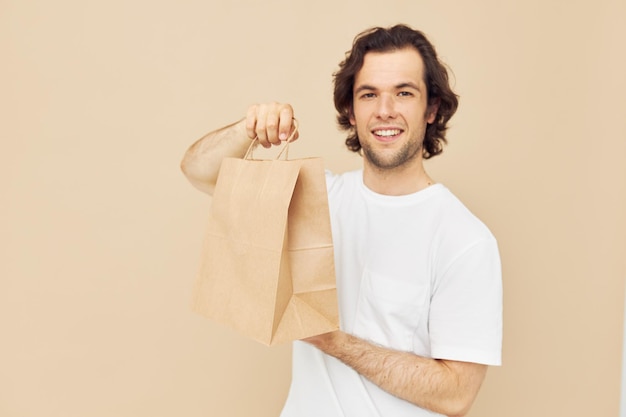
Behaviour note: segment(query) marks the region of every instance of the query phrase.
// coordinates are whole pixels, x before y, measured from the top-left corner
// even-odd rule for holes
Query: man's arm
[[[267,148],[273,145],[278,145],[289,137],[293,129],[293,108],[288,104],[272,103],[249,106],[245,119],[209,133],[194,143],[186,152],[181,163],[181,169],[191,183],[200,190],[209,194],[213,193],[222,159],[228,157],[243,158],[253,139],[258,139],[258,143]],[[297,139],[297,131],[293,139]]]
[[[387,392],[423,408],[452,417],[463,416],[468,412],[477,394],[486,374],[487,366],[482,364],[425,358],[409,352],[401,352],[376,345],[341,331],[337,331],[313,337],[304,340],[328,354],[337,358]]]

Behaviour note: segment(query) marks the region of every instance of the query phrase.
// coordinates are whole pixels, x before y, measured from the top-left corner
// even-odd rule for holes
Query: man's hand
[[[294,112],[291,105],[283,103],[270,102],[272,103],[257,104],[250,106],[247,112],[245,125],[247,134],[250,139],[258,138],[259,143],[267,149],[273,145],[279,145],[283,141],[289,139],[295,128],[293,121],[294,119]],[[296,131],[294,136],[291,140],[297,139],[298,134]]]
[[[334,341],[340,337],[340,330],[322,334],[306,338],[301,341],[303,341],[313,345],[314,346],[323,351],[328,350],[328,347],[334,344]]]

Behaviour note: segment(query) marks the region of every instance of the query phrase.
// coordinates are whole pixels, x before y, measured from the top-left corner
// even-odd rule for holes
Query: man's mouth
[[[393,139],[397,136],[404,132],[400,129],[376,129],[371,132],[375,135],[375,136],[381,140],[386,141]]]

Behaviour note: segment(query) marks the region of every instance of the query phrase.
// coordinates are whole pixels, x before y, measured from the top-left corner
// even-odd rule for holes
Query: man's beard
[[[403,147],[391,155],[383,155],[382,152],[377,153],[366,143],[362,143],[362,150],[365,157],[372,165],[381,170],[391,170],[402,166],[407,162],[415,159],[422,151],[422,141],[407,141]]]

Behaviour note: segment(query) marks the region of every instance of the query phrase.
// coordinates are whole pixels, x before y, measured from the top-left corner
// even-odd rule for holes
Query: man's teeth
[[[389,129],[385,130],[380,130],[374,131],[374,135],[375,134],[379,136],[383,136],[385,137],[394,136],[400,134],[401,131],[398,129]]]

